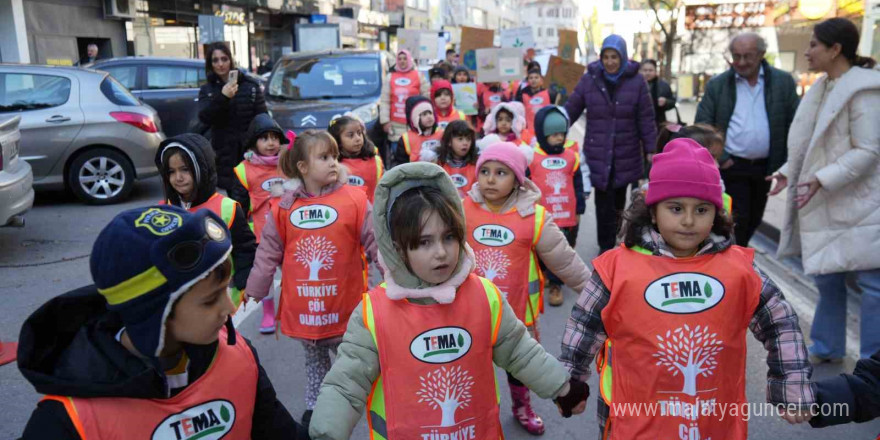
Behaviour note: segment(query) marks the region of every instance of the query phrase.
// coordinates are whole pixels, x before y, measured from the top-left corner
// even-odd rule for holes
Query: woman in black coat
[[[233,168],[241,161],[244,150],[245,135],[251,122],[257,114],[268,112],[265,100],[259,84],[240,71],[236,82],[232,83],[228,82],[229,72],[235,69],[234,61],[227,45],[222,42],[211,43],[206,52],[206,61],[207,83],[201,87],[199,95],[199,121],[209,127],[212,146],[216,154],[216,163],[218,175],[218,187],[228,190],[235,178]]]
[[[648,84],[655,110],[655,118],[657,125],[667,121],[666,116],[666,112],[675,108],[676,99],[672,92],[670,85],[665,81],[659,78],[657,62],[652,59],[647,59],[641,62],[640,72]]]

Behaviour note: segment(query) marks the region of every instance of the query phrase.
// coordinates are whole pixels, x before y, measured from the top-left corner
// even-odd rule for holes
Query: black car
[[[202,126],[198,120],[198,99],[199,89],[206,81],[205,61],[200,59],[167,58],[155,57],[122,57],[96,61],[91,68],[108,72],[141,100],[151,106],[158,112],[164,134],[168,137],[187,132],[195,132],[206,134],[208,127]],[[264,83],[259,77],[252,76],[259,84]]]
[[[332,119],[347,112],[352,112],[365,122],[369,137],[382,150],[385,138],[379,123],[379,103],[383,78],[387,71],[386,53],[378,51],[354,50],[330,50],[313,52],[300,52],[287,55],[276,63],[265,90],[267,105],[274,119],[284,128],[298,132],[308,129],[326,129]]]

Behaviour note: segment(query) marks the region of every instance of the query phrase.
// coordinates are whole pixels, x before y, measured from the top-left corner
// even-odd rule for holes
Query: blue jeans
[[[844,278],[850,273],[854,275],[857,284],[862,290],[860,337],[860,358],[867,358],[880,350],[880,269],[836,273],[814,276],[819,293],[819,299],[811,329],[811,337],[813,344],[810,348],[811,354],[825,358],[844,358],[846,349],[846,319],[847,291]]]

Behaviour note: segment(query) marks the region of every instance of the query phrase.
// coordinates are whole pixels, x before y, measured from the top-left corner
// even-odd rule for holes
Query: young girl
[[[439,80],[432,83],[431,92],[432,100],[439,129],[445,130],[446,127],[450,122],[458,120],[466,120],[464,113],[454,107],[454,95],[450,81],[445,80]]]
[[[397,150],[396,159],[397,163],[415,162],[419,159],[422,148],[436,149],[439,145],[444,131],[439,129],[436,121],[433,107],[430,100],[421,96],[414,96],[406,100],[408,131],[402,137],[404,148]]]
[[[467,222],[466,235],[468,243],[475,251],[477,272],[497,285],[510,304],[517,318],[525,324],[532,335],[540,342],[538,331],[538,316],[541,311],[544,281],[538,261],[538,257],[575,291],[580,293],[587,280],[588,274],[585,264],[569,244],[565,236],[555,224],[550,213],[540,204],[541,194],[536,185],[525,176],[531,151],[526,147],[504,142],[494,144],[482,151],[477,162],[478,180],[463,203]],[[528,389],[517,379],[508,374],[514,414],[520,424],[532,434],[541,434],[544,430],[543,420],[531,409]]]
[[[649,189],[645,196],[638,192],[624,216],[623,245],[593,260],[594,272],[571,314],[563,340],[561,359],[575,377],[588,378],[589,365],[597,354],[601,397],[598,403],[599,424],[605,439],[679,438],[679,432],[688,432],[688,438],[747,439],[747,417],[743,417],[745,398],[746,329],[750,329],[767,350],[768,375],[767,400],[772,404],[802,409],[783,416],[788,420],[801,419],[815,399],[810,384],[811,369],[796,315],[775,284],[754,265],[754,250],[733,245],[731,218],[722,210],[720,174],[709,152],[691,139],[680,139],[671,141],[661,153],[654,156]],[[620,404],[658,406],[655,416],[615,410]]]
[[[254,232],[257,244],[259,244],[261,233],[269,211],[270,199],[280,197],[283,191],[282,187],[284,180],[278,170],[277,165],[281,146],[289,143],[280,126],[267,114],[258,114],[251,123],[248,134],[248,151],[244,156],[244,160],[233,169],[238,180],[232,183],[228,191],[229,196],[238,202],[247,213],[250,226]],[[263,301],[263,316],[260,326],[260,333],[270,334],[275,331],[275,303],[271,295]]]
[[[453,121],[446,128],[440,145],[436,151],[429,149],[422,149],[420,157],[421,161],[433,162],[438,164],[449,174],[461,197],[464,198],[467,192],[476,181],[476,163],[478,155],[474,131],[467,121]]]
[[[486,119],[492,110],[499,104],[508,100],[504,87],[497,81],[492,83],[477,83],[478,103],[478,114],[476,128],[477,132],[483,132],[483,127]]]
[[[305,360],[308,383],[306,393],[306,411],[303,416],[303,424],[308,425],[321,383],[330,366],[330,351],[335,353],[349,317],[367,286],[367,267],[364,252],[374,261],[375,247],[372,230],[371,207],[364,191],[347,185],[347,171],[337,163],[339,151],[335,140],[328,133],[307,129],[282,151],[279,161],[279,170],[290,180],[285,185],[285,192],[278,204],[273,203],[265,225],[255,264],[248,281],[247,296],[260,300],[268,295],[277,266],[282,268],[282,289],[278,309],[281,333],[302,341],[305,351]]]
[[[461,65],[454,69],[452,78],[451,83],[455,84],[458,83],[465,83],[474,82],[467,67]]]
[[[493,134],[497,134],[503,141],[519,144],[530,145],[531,139],[524,139],[526,124],[524,113],[524,108],[520,102],[501,102],[492,109],[487,118],[483,128],[486,135]]]
[[[400,439],[452,438],[497,439],[502,437],[493,363],[508,370],[545,398],[559,396],[556,401],[566,415],[588,395],[586,383],[569,381],[561,367],[529,335],[497,288],[489,281],[474,274],[474,254],[466,242],[464,216],[456,188],[441,167],[428,163],[410,163],[389,170],[380,182],[376,192],[375,224],[381,264],[385,269],[385,283],[365,294],[361,305],[353,312],[337,361],[325,379],[309,432],[312,438],[347,440],[365,408],[371,438]]]
[[[366,130],[362,121],[352,116],[343,116],[331,121],[328,132],[336,141],[340,148],[339,162],[348,169],[348,184],[364,190],[370,202],[372,203],[376,186],[384,171],[384,163],[377,153],[376,147],[365,134]]]
[[[221,194],[216,191],[217,177],[214,152],[209,141],[199,134],[183,134],[167,139],[161,143],[154,162],[162,175],[165,203],[183,208],[190,212],[195,212],[201,209],[208,209],[220,216],[230,230],[232,245],[233,272],[230,292],[232,296],[233,303],[237,308],[242,302],[241,290],[243,291],[254,261],[256,249],[255,237],[240,204],[234,200]]]

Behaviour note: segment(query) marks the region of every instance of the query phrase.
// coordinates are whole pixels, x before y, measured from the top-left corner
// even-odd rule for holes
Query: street
[[[88,258],[93,241],[102,227],[119,211],[159,201],[162,197],[159,179],[153,178],[138,183],[130,200],[123,204],[110,206],[86,206],[61,193],[40,193],[23,229],[0,228],[0,278],[5,281],[0,288],[3,306],[0,316],[0,340],[15,340],[21,325],[28,315],[45,301],[53,296],[90,283]],[[290,338],[259,335],[257,329],[261,313],[258,307],[248,307],[246,318],[239,326],[240,331],[253,342],[281,400],[295,418],[299,419],[304,409],[303,397],[306,379],[302,365],[302,347]],[[13,363],[0,367],[0,388],[3,398],[0,402],[0,439],[15,438],[20,435],[34,406],[40,398]],[[750,439],[826,439],[830,438],[873,439],[880,430],[880,421],[815,430],[806,425],[792,426],[778,417],[756,416],[750,420]],[[533,395],[536,411],[545,418],[547,439],[593,439],[599,436],[595,416],[598,391],[595,373],[589,381],[591,393],[585,413],[567,420],[559,416],[552,402],[538,399]],[[541,320],[541,336],[544,348],[558,356],[565,323],[576,298],[575,293],[566,288],[564,306],[547,308]],[[747,367],[747,396],[750,403],[765,402],[766,375],[765,350],[755,339],[749,336]],[[798,289],[796,280],[774,264],[767,264],[763,269],[778,281],[798,313],[802,329],[807,337],[812,317],[814,300]],[[503,371],[497,370],[502,399],[501,417],[506,439],[533,438],[517,425],[510,412],[510,400]],[[576,250],[585,261],[596,255],[593,203],[588,202],[588,210],[583,220]],[[850,357],[841,365],[824,364],[815,368],[813,378],[821,379],[852,370],[855,361]],[[368,439],[366,422],[362,420],[351,438]],[[760,255],[759,264],[770,259],[771,255]],[[850,314],[857,316],[857,310],[850,309]],[[849,328],[858,330],[853,322]]]

